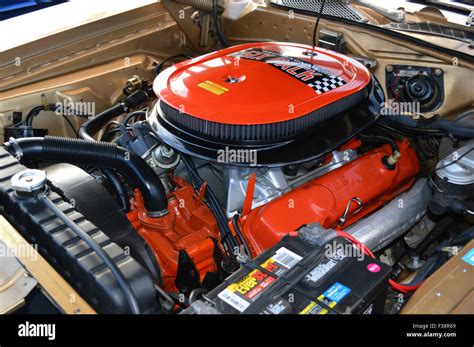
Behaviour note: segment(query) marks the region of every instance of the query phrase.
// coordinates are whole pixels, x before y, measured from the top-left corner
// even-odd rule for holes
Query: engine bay
[[[472,269],[466,265],[466,276],[445,284],[439,276],[452,263],[472,257],[474,230],[474,114],[472,93],[473,61],[461,53],[454,58],[443,49],[413,45],[396,37],[322,17],[317,44],[311,44],[314,14],[293,9],[291,21],[287,20],[286,3],[259,5],[232,20],[207,1],[172,1],[145,6],[134,15],[153,12],[153,18],[143,17],[141,24],[123,23],[138,26],[127,42],[111,42],[117,55],[102,61],[102,56],[114,49],[101,46],[90,65],[64,59],[62,68],[41,65],[25,78],[18,72],[0,80],[2,133],[5,142],[0,151],[0,205],[3,218],[49,263],[85,302],[90,312],[122,314],[330,314],[473,313],[473,302],[464,299],[472,289]],[[434,305],[432,296],[441,291],[459,285],[446,300]],[[160,40],[160,55],[150,47],[150,37]],[[226,38],[220,37],[222,22],[226,29]],[[149,25],[158,16],[160,25]]]

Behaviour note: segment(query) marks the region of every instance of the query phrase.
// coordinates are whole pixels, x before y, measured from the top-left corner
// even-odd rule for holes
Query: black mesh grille
[[[386,28],[398,30],[429,33],[435,35],[458,39],[463,41],[468,42],[474,41],[474,33],[467,31],[459,29],[452,28],[432,23],[392,23],[385,26]]]
[[[279,141],[291,138],[301,134],[320,123],[357,105],[368,95],[367,87],[355,93],[301,117],[292,120],[267,124],[239,125],[221,123],[213,122],[194,117],[181,112],[162,101],[158,104],[162,111],[162,116],[170,123],[176,127],[201,137],[205,137],[213,140],[233,142],[252,142]]]
[[[336,17],[340,18],[344,18],[359,22],[365,22],[366,20],[359,12],[352,8],[341,0],[327,0],[323,10],[323,15],[327,15]],[[322,1],[320,0],[271,0],[270,3],[276,5],[281,6],[292,9],[307,11],[317,13],[319,13],[321,7]]]

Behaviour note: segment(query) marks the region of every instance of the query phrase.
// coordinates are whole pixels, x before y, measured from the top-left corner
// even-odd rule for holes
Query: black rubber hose
[[[168,204],[165,190],[160,180],[153,171],[142,158],[124,148],[112,143],[94,142],[84,140],[58,137],[47,137],[41,138],[25,138],[19,139],[14,142],[8,142],[4,144],[5,148],[13,155],[19,156],[32,161],[38,160],[54,162],[64,162],[74,164],[82,164],[115,169],[115,170],[128,178],[133,184],[139,188],[144,200],[144,204],[148,214],[152,217],[157,217],[165,215],[168,212],[167,208]]]
[[[57,110],[56,109],[56,105],[54,104],[48,104],[46,108],[45,106],[47,105],[41,105],[33,107],[27,114],[25,118],[25,124],[28,126],[32,126],[33,120],[39,113],[47,109],[53,111]]]
[[[474,127],[467,127],[446,119],[437,119],[439,120],[434,121],[432,125],[432,128],[438,130],[444,130],[447,132],[456,136],[467,138],[474,138]]]
[[[221,45],[225,47],[230,47],[229,43],[222,32],[220,26],[220,21],[218,7],[218,2],[217,0],[213,0],[213,15],[214,27],[216,35]]]
[[[97,133],[109,120],[120,115],[125,112],[123,104],[117,104],[101,113],[95,117],[90,119],[81,125],[78,131],[80,137],[85,140],[91,141],[95,141],[93,135]]]
[[[451,239],[445,240],[438,244],[431,255],[427,259],[421,268],[418,270],[416,275],[411,282],[402,284],[410,286],[415,285],[419,285],[423,281],[435,271],[447,260],[448,256],[447,254],[439,251],[444,247],[450,245],[456,245],[459,243],[464,244],[470,241],[474,235],[474,227],[471,227],[456,235]],[[451,224],[455,221],[451,219]],[[444,226],[441,228],[445,228],[445,224]],[[448,220],[445,221],[448,223]]]
[[[111,258],[99,244],[92,239],[90,235],[85,232],[51,201],[48,197],[44,196],[42,200],[47,208],[49,209],[82,240],[97,254],[110,270],[121,288],[129,304],[133,314],[140,314],[140,308],[133,292],[129,284],[121,271]]]
[[[374,135],[365,135],[359,134],[358,136],[360,140],[364,142],[371,143],[385,143],[389,144],[392,150],[392,155],[396,152],[400,152],[399,147],[395,140],[391,138],[386,136]]]
[[[127,116],[122,123],[124,127],[128,126],[128,122],[129,123],[131,119],[132,120],[135,122],[137,118],[142,116],[146,116],[147,112],[145,111],[136,111],[134,112],[133,112],[128,115]]]
[[[420,285],[425,279],[429,276],[446,261],[447,255],[445,254],[438,254],[428,258],[422,266],[418,271],[413,280],[408,283],[403,283],[403,285],[412,286]]]
[[[445,131],[436,130],[432,129],[421,128],[417,128],[405,126],[401,124],[393,122],[388,119],[384,117],[380,117],[377,121],[377,125],[382,127],[393,132],[401,134],[405,136],[423,136],[440,137],[444,137],[447,135]]]
[[[130,204],[128,194],[126,189],[120,179],[114,171],[109,169],[103,169],[102,172],[105,177],[111,186],[112,189],[116,192],[117,198],[121,208],[126,214],[130,209]]]
[[[87,121],[79,128],[78,137],[90,141],[97,141],[92,137],[96,133],[111,119],[123,113],[125,108],[124,104],[120,103],[105,111],[93,118]],[[114,171],[109,169],[103,169],[102,171],[107,180],[116,193],[117,199],[123,211],[128,212],[130,208],[129,198],[126,189],[120,179]],[[109,135],[111,132],[107,132],[103,135]]]
[[[92,141],[96,141],[93,137],[109,120],[122,114],[129,111],[130,109],[138,106],[142,104],[148,100],[148,94],[143,90],[137,90],[126,98],[121,102],[104,111],[93,118],[91,118],[81,125],[78,132],[80,137],[85,140]]]
[[[421,268],[418,271],[415,277],[411,282],[405,285],[415,285],[419,284],[430,275],[437,269],[447,260],[448,256],[447,254],[441,251],[442,248],[449,245],[463,245],[471,240],[474,235],[474,227],[471,227],[456,235],[450,239],[445,240],[438,244]]]
[[[178,58],[192,59],[193,57],[189,55],[183,54],[178,54],[166,58],[159,63],[155,68],[155,71],[157,75],[163,70],[163,66],[169,61]]]
[[[422,122],[419,120],[413,119],[409,117],[401,115],[383,115],[382,118],[387,120],[393,124],[397,124],[407,128],[411,128],[421,130],[433,131],[440,130],[453,135],[457,137],[470,138],[474,138],[474,127],[468,127],[459,124],[450,120],[444,119],[426,120]]]
[[[474,226],[472,226],[467,229],[456,235],[455,234],[451,241],[450,239],[450,244],[455,245],[464,244],[468,242],[472,239],[474,238]]]

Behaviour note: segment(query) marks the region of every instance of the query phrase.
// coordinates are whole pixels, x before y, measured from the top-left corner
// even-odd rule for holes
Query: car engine
[[[251,313],[280,314],[399,313],[413,293],[445,262],[472,239],[474,216],[474,133],[472,112],[463,120],[411,118],[401,114],[385,113],[387,101],[383,84],[364,61],[352,55],[302,43],[263,41],[238,44],[184,59],[166,68],[160,65],[155,79],[131,76],[116,103],[94,116],[72,110],[83,118],[77,138],[46,135],[32,125],[35,117],[43,111],[58,111],[64,105],[48,103],[32,108],[27,115],[5,130],[5,142],[0,151],[0,202],[2,215],[29,243],[38,245],[38,251],[98,313],[139,313],[222,314]],[[387,80],[414,93],[422,93],[426,85],[406,78],[401,83],[392,66]],[[435,81],[441,89],[440,74]]]

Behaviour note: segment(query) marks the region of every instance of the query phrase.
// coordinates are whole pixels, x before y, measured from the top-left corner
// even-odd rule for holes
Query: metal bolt
[[[394,68],[392,65],[387,65],[386,67],[386,71],[390,73],[393,72]]]
[[[241,80],[240,79],[239,77],[234,77],[230,75],[225,79],[226,84],[227,83],[231,83],[229,84],[237,83]]]
[[[441,297],[442,295],[442,293],[438,291],[439,292],[437,292],[434,294],[438,297]]]
[[[169,148],[168,148],[165,146],[161,146],[161,148],[160,148],[162,156],[166,158],[170,158],[172,157],[174,153],[173,149]]]
[[[438,77],[442,76],[443,72],[443,70],[439,68],[436,68],[434,71],[434,75]]]
[[[248,256],[245,252],[245,249],[243,245],[239,247],[239,250],[236,256],[236,260],[241,264],[245,264],[248,260]]]

